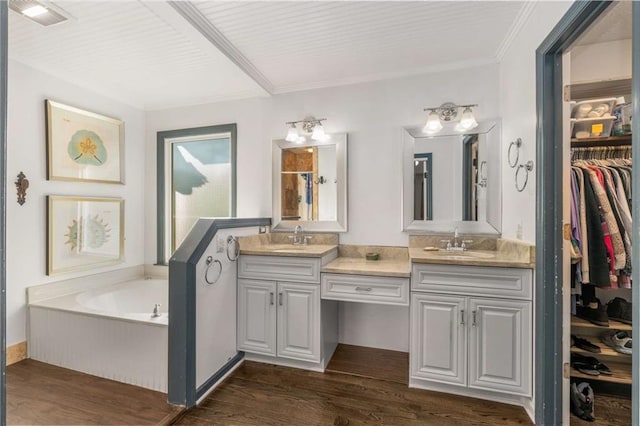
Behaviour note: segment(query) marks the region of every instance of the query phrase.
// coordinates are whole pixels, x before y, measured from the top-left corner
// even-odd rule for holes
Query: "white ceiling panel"
[[[581,46],[606,42],[632,39],[632,1],[619,1],[613,2],[583,34],[579,38],[574,44],[574,46]]]
[[[184,21],[165,3],[156,2],[142,3],[138,1],[99,2],[95,1],[63,1],[54,3],[74,17],[69,21],[52,27],[43,27],[14,12],[9,13],[9,55],[11,59],[141,108],[152,109],[243,97],[263,96],[267,93],[225,56],[193,31],[186,30]]]
[[[274,93],[419,73],[435,69],[493,62],[497,62],[497,53],[526,2],[415,2],[389,1],[378,2],[320,1],[259,2],[231,1],[219,2],[195,1],[196,8],[274,85]]]

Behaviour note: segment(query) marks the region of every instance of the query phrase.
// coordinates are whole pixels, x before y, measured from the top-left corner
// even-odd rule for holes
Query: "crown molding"
[[[495,56],[497,61],[500,62],[508,51],[515,39],[527,22],[536,5],[536,1],[527,1],[522,7],[511,26],[507,32],[503,40],[496,51]]]
[[[264,76],[260,70],[256,67],[199,11],[195,5],[188,1],[169,1],[168,4],[174,9],[194,28],[199,32],[212,44],[217,48],[230,60],[269,94],[273,94],[273,84]]]

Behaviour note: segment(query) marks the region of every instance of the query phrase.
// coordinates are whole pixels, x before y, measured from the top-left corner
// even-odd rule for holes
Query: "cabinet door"
[[[470,298],[468,306],[471,312],[469,360],[469,387],[522,395],[531,396],[531,390],[531,302],[493,299]]]
[[[466,362],[466,323],[468,319],[465,310],[466,298],[461,296],[448,296],[425,293],[413,293],[411,301],[411,331],[410,358],[411,376],[420,379],[424,379],[451,384],[466,386],[467,381]]]
[[[319,285],[292,283],[282,283],[278,282],[278,356],[286,358],[320,362],[320,290]]]
[[[275,281],[266,281],[238,279],[238,349],[243,351],[276,356],[276,292],[277,286]]]

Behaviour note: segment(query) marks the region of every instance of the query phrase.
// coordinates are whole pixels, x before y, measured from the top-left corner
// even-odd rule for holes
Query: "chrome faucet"
[[[152,315],[151,316],[152,318],[156,318],[161,316],[160,310],[161,304],[155,304]]]
[[[301,225],[297,225],[295,228],[293,236],[288,237],[293,240],[293,245],[306,245],[309,239],[313,238],[310,236],[305,235],[303,229]]]
[[[467,244],[472,243],[474,240],[465,240],[460,238],[459,232],[457,226],[454,230],[454,234],[451,240],[442,240],[442,242],[446,242],[446,251],[465,251],[468,249]]]

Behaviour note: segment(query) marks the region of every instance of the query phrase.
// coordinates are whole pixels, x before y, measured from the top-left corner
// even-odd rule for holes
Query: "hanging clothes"
[[[572,148],[571,189],[571,238],[578,261],[572,276],[575,281],[573,293],[581,294],[580,284],[592,284],[599,287],[630,287],[632,250],[631,181],[631,170],[630,147]]]

